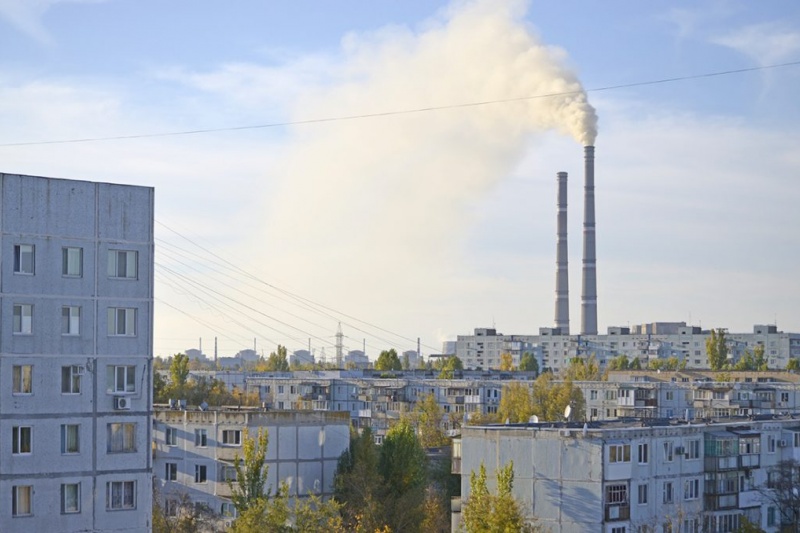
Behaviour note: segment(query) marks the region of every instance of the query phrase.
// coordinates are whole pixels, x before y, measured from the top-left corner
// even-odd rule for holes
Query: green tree
[[[183,396],[189,376],[189,359],[187,355],[182,353],[178,353],[173,356],[170,365],[170,377],[173,390],[180,396]]]
[[[626,355],[622,354],[617,356],[613,358],[609,361],[607,366],[608,370],[626,370],[630,369],[630,363]]]
[[[235,456],[234,466],[236,473],[236,482],[229,479],[228,483],[231,493],[231,499],[238,513],[241,514],[258,501],[269,497],[269,491],[265,488],[268,474],[268,466],[266,462],[266,457],[269,441],[267,429],[259,429],[255,438],[250,438],[248,429],[244,428],[243,433],[242,445],[243,457],[242,459],[237,452]]]
[[[383,483],[378,471],[379,451],[370,428],[366,426],[359,435],[354,429],[351,433],[349,448],[339,458],[334,479],[334,493],[336,501],[341,505],[341,512],[346,529],[350,531],[362,530],[372,532],[385,526],[383,492]]]
[[[419,531],[424,517],[424,504],[426,480],[427,459],[413,428],[406,418],[401,418],[387,433],[380,448],[378,468],[382,478],[386,496],[384,500],[386,523],[393,531],[414,532]]]
[[[642,368],[641,363],[638,357],[637,357],[630,361],[628,369],[632,370],[641,370]]]
[[[769,370],[768,366],[768,362],[765,353],[765,348],[763,344],[757,344],[754,348],[754,352],[753,357],[755,370],[760,371],[765,371]]]
[[[397,371],[402,370],[402,364],[395,349],[383,350],[376,361],[374,366],[376,370],[387,371]]]
[[[497,413],[500,421],[508,420],[511,423],[523,423],[528,422],[529,418],[535,413],[535,410],[527,383],[514,381],[503,386]]]
[[[416,427],[420,443],[425,448],[437,447],[447,444],[448,440],[442,428],[443,411],[437,402],[433,393],[429,393],[419,401],[415,405],[412,415],[412,419]]]
[[[520,360],[519,370],[523,371],[534,372],[538,373],[539,369],[538,361],[531,353],[525,352],[522,356]]]
[[[470,475],[470,494],[462,510],[465,528],[467,533],[493,533],[497,532],[520,533],[534,532],[540,530],[524,515],[521,504],[513,497],[513,461],[497,470],[497,494],[491,494],[487,487],[485,466],[481,463],[478,475],[473,471]]]
[[[787,363],[786,368],[787,371],[800,371],[800,359],[795,358],[791,358]]]
[[[728,350],[725,330],[721,328],[716,329],[712,329],[709,336],[706,340],[706,351],[709,363],[710,369],[714,371],[718,371],[724,368],[727,363]]]
[[[594,354],[587,357],[576,357],[570,360],[570,363],[563,373],[564,380],[583,381],[598,381],[602,380],[602,374],[600,370],[599,364]]]
[[[463,364],[461,360],[457,356],[453,355],[441,361],[440,372],[438,378],[441,379],[453,379],[456,371],[463,370]]]
[[[264,370],[268,372],[273,371],[289,371],[290,367],[287,356],[287,350],[285,346],[278,345],[276,351],[271,353],[267,358]]]

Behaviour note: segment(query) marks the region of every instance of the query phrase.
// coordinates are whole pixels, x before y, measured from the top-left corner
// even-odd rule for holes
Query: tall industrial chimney
[[[581,335],[597,335],[597,292],[596,269],[596,241],[594,183],[594,146],[584,146],[585,160],[584,222],[583,229],[583,255]]]
[[[561,334],[569,334],[569,294],[568,271],[567,214],[567,172],[557,172],[558,189],[557,196],[557,261],[556,284],[555,327],[560,329]]]

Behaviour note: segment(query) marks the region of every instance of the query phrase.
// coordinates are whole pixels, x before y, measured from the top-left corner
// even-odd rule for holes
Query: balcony
[[[628,520],[630,517],[630,504],[605,504],[605,521],[619,521]]]
[[[705,494],[705,511],[713,511],[738,508],[738,493],[730,494],[715,495]]]

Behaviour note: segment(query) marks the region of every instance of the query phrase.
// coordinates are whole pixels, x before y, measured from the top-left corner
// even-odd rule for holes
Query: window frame
[[[644,505],[648,504],[649,496],[649,486],[647,483],[637,484],[637,504]]]
[[[128,480],[126,481],[109,481],[106,483],[107,487],[106,496],[106,511],[116,511],[135,510],[137,506],[136,489],[137,482],[134,480]],[[114,506],[114,495],[115,489],[119,491],[119,504]],[[131,503],[126,505],[128,499]]]
[[[107,370],[107,393],[118,395],[128,395],[137,393],[136,382],[136,365],[108,365]]]
[[[62,424],[60,429],[61,445],[61,455],[75,455],[80,454],[80,424]],[[74,449],[73,451],[69,445],[70,437],[69,432],[74,432]]]
[[[108,249],[108,269],[107,271],[109,279],[124,280],[138,280],[138,251],[134,250]],[[129,271],[133,267],[132,276]],[[121,256],[125,259],[120,261]]]
[[[12,334],[21,336],[33,334],[33,316],[34,308],[33,304],[21,303],[14,303],[12,310]]]
[[[65,483],[61,484],[61,514],[79,514],[81,511],[81,482],[75,483]],[[68,506],[67,497],[67,488],[75,488],[74,502],[74,506]]]
[[[109,307],[107,313],[107,335],[110,337],[136,337],[138,328],[137,326],[138,312],[138,308],[132,307]]]
[[[109,422],[107,425],[107,454],[137,453],[137,422]]]
[[[71,278],[83,278],[83,247],[74,247],[66,246],[62,248],[62,277]],[[77,273],[70,267],[74,265],[75,258],[73,256],[75,251],[77,251]]]
[[[12,426],[12,455],[32,455],[32,426]]]
[[[61,395],[77,395],[81,394],[82,382],[82,375],[77,368],[81,365],[67,365],[62,366],[61,379]]]
[[[195,468],[194,481],[195,484],[204,484],[208,482],[208,465],[204,464],[195,464]]]
[[[664,481],[662,487],[662,504],[673,504],[675,499],[674,486],[672,481]]]
[[[168,446],[177,446],[177,428],[172,427],[168,425],[165,429],[165,444]]]
[[[649,464],[649,443],[639,443],[637,447],[637,464]]]
[[[17,396],[29,396],[33,394],[32,378],[33,366],[32,364],[25,364],[21,365],[12,365],[12,395]]]
[[[222,445],[227,446],[241,446],[242,440],[242,429],[226,429],[222,431]],[[233,441],[229,441],[230,438]]]
[[[204,448],[208,446],[208,438],[207,429],[203,428],[197,428],[193,431],[195,431],[195,447],[200,447]]]
[[[14,485],[12,488],[12,517],[16,517],[33,516],[33,485]],[[21,489],[26,489],[27,495],[27,511],[20,512],[20,495],[19,493]]]
[[[177,463],[173,462],[165,462],[165,481],[177,481]]]
[[[62,336],[80,336],[81,310],[81,306],[62,306],[61,327],[61,332]]]
[[[24,275],[31,276],[35,275],[35,244],[20,243],[14,245],[14,258],[13,273],[16,275]],[[23,251],[23,247],[31,248],[27,251]],[[29,260],[24,260],[27,255],[29,255]]]
[[[611,444],[609,447],[609,463],[613,464],[620,463],[631,463],[631,444]]]

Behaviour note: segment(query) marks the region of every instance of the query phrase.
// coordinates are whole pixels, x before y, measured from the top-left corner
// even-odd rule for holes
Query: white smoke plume
[[[583,144],[594,144],[597,119],[577,78],[565,65],[566,53],[540,42],[524,19],[526,2],[503,0],[459,1],[416,30],[394,26],[371,34],[350,34],[343,40],[341,57],[330,66],[330,78],[298,95],[293,120],[366,114],[500,100],[514,100],[477,106],[297,126],[278,174],[280,186],[270,200],[267,243],[261,243],[273,268],[282,265],[289,276],[320,278],[319,293],[327,291],[332,283],[357,286],[375,298],[398,298],[436,283],[438,288],[451,282],[458,259],[458,247],[482,196],[516,167],[536,134],[555,129]]]

